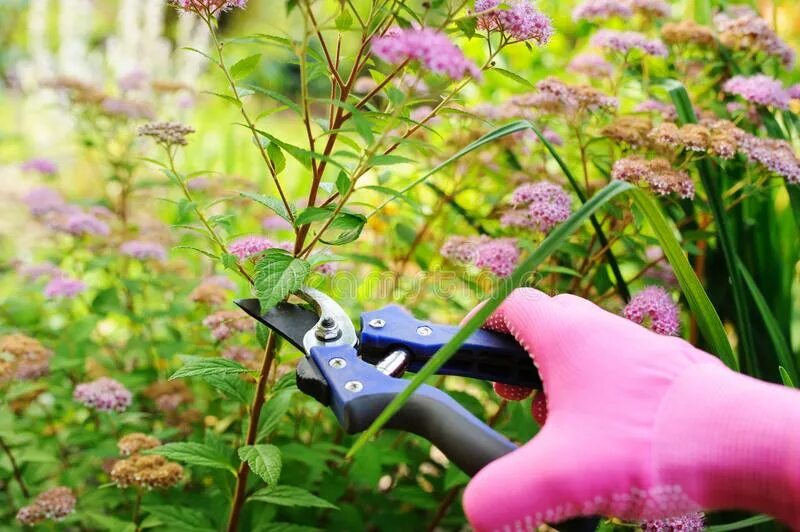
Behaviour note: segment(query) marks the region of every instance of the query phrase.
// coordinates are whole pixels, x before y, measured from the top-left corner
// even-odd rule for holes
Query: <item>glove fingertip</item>
[[[530,396],[533,391],[533,389],[521,386],[499,383],[495,382],[493,386],[496,393],[504,399],[512,401],[520,401]]]

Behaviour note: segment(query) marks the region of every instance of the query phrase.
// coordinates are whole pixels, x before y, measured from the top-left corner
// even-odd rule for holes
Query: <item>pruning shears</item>
[[[234,302],[249,315],[278,334],[306,355],[297,365],[296,378],[298,389],[332,410],[344,430],[351,435],[366,430],[392,399],[407,387],[409,381],[401,378],[406,371],[416,372],[458,331],[458,327],[419,320],[400,306],[392,305],[360,315],[360,335],[344,309],[329,296],[317,289],[305,287],[296,294],[309,305],[284,302],[262,313],[258,299],[241,299]],[[446,393],[432,386],[421,385],[385,426],[413,433],[427,439],[468,475],[472,476],[489,463],[516,449],[516,445],[474,416]],[[541,380],[531,358],[511,336],[479,329],[470,336],[457,353],[438,370],[438,374],[459,376],[541,389]],[[585,518],[560,524],[558,528],[565,531],[596,530],[597,518]]]

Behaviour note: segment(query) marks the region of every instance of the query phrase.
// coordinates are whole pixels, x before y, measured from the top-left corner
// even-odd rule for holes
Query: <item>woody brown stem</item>
[[[11,465],[14,477],[18,484],[25,498],[29,498],[30,496],[29,490],[23,480],[21,471],[16,461],[10,448],[6,443],[3,438],[0,438],[0,446],[8,457]]]

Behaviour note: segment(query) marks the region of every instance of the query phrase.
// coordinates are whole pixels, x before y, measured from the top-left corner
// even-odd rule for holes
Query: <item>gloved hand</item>
[[[543,380],[547,418],[540,432],[531,441],[481,470],[469,483],[463,501],[466,514],[476,530],[530,530],[542,523],[552,524],[581,515],[608,515],[631,520],[667,518],[703,509],[740,509],[769,514],[800,530],[800,392],[743,376],[728,369],[716,358],[678,338],[658,335],[635,323],[605,311],[586,300],[570,295],[548,296],[534,289],[517,289],[485,324],[487,328],[512,334],[531,355]],[[535,399],[534,407],[543,419],[545,403]]]

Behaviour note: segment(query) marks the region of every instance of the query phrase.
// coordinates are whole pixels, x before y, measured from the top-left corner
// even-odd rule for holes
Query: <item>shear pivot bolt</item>
[[[354,381],[349,381],[344,385],[345,389],[351,392],[356,393],[362,390],[364,386],[363,385],[360,381],[352,380]]]
[[[338,357],[330,359],[328,363],[330,367],[337,369],[340,369],[346,367],[346,361],[341,358]]]
[[[341,331],[337,323],[333,318],[326,316],[318,323],[315,333],[317,338],[322,341],[332,341],[337,339],[341,336]]]
[[[427,336],[431,335],[433,331],[430,327],[426,326],[421,326],[417,328],[417,334],[421,336]]]
[[[382,319],[375,318],[377,319],[373,319],[368,322],[369,326],[379,329],[384,327],[386,322]]]

